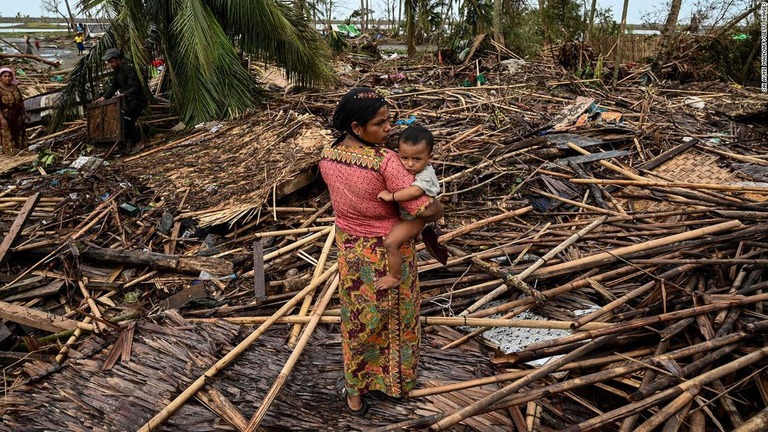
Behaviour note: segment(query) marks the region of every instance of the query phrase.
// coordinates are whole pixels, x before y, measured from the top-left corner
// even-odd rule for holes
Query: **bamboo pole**
[[[456,327],[463,326],[508,327],[548,329],[570,330],[570,322],[566,321],[489,318],[454,317],[443,317],[421,316],[420,321],[423,326],[439,325]],[[256,317],[233,317],[211,318],[186,318],[191,322],[213,323],[219,321],[225,321],[236,324],[247,325],[260,324],[271,320],[272,316],[258,316]],[[311,316],[290,315],[277,318],[274,323],[305,324],[311,322]],[[320,323],[327,324],[340,324],[340,317],[336,315],[329,315],[327,310],[325,315],[320,316]],[[612,327],[612,323],[589,323],[584,330],[595,330]]]
[[[566,274],[578,270],[596,265],[609,263],[631,254],[639,252],[648,251],[660,247],[675,244],[684,241],[698,238],[723,231],[737,229],[743,227],[742,223],[738,219],[686,232],[649,241],[634,245],[618,248],[610,251],[599,253],[583,258],[577,260],[565,262],[551,266],[542,268],[533,273],[532,275],[542,277],[551,277]]]
[[[516,393],[495,404],[482,408],[478,414],[509,408],[550,395],[576,389],[585,386],[628,375],[644,368],[648,368],[649,364],[642,362],[634,362],[629,365],[605,369],[588,375]],[[720,338],[677,349],[661,356],[654,356],[650,361],[659,361],[663,358],[674,360],[688,357],[737,342],[746,337],[745,332]],[[420,430],[447,416],[446,414],[437,414],[388,425],[383,428],[373,429],[378,432],[401,430],[407,428]],[[565,366],[563,366],[559,371],[565,370]]]
[[[674,414],[664,425],[661,432],[677,432],[685,422],[685,419],[688,415],[694,401],[690,401]]]
[[[286,236],[291,235],[314,233],[327,230],[330,227],[326,226],[320,226],[316,227],[309,227],[292,229],[284,230],[280,230],[256,233],[248,237],[254,239],[258,239],[268,237]]]
[[[733,432],[762,432],[768,430],[768,406],[750,418],[742,424],[734,429],[733,428]]]
[[[540,341],[530,344],[526,349],[533,350],[557,346],[572,343],[603,336],[633,330],[654,324],[671,321],[717,311],[721,309],[733,307],[745,301],[754,302],[763,301],[768,299],[768,295],[763,294],[749,297],[741,300],[736,300],[719,303],[714,303],[673,312],[638,319],[624,323],[616,324],[608,328],[592,331],[586,331],[572,335],[556,339]]]
[[[411,391],[408,395],[409,398],[422,397],[451,392],[484,385],[498,383],[521,378],[531,373],[536,369],[526,369],[470,380],[439,386],[419,388]],[[625,353],[601,357],[587,360],[570,362],[562,366],[558,371],[566,371],[592,368],[625,360],[629,358],[643,357],[653,353],[650,349],[644,348]]]
[[[243,431],[247,432],[254,432],[263,419],[267,411],[287,379],[288,375],[296,364],[301,354],[318,323],[321,316],[334,294],[339,284],[339,276],[337,275],[330,284],[328,284],[320,295],[320,300],[313,311],[311,318],[295,348],[277,378],[275,382],[268,392],[264,400]]]
[[[213,377],[247,349],[255,341],[273,324],[282,316],[299,303],[305,296],[330,277],[338,270],[338,264],[334,264],[319,277],[311,282],[308,286],[298,293],[255,330],[251,334],[228,353],[202,375],[168,405],[140,428],[138,432],[149,432],[157,428],[166,420],[191,397],[206,384],[207,380]]]
[[[698,266],[693,265],[688,265],[680,267],[674,268],[660,275],[653,280],[633,290],[596,310],[576,319],[572,324],[572,328],[579,328],[584,324],[592,321],[605,314],[609,313],[622,305],[656,287],[658,283],[668,280],[681,274],[685,274]]]
[[[582,279],[541,292],[548,298],[552,298],[569,291],[589,285],[590,278],[595,281],[616,277],[636,271],[636,268],[628,266],[592,277],[589,273]],[[502,316],[502,319],[508,319],[518,315],[524,311],[534,306],[534,299],[527,296],[526,298],[515,300],[499,306],[482,310],[471,315],[474,317],[484,317],[515,308],[513,311]],[[448,349],[460,345],[471,338],[481,334],[489,329],[487,328],[482,328],[473,331],[452,342],[445,345],[440,349]],[[597,269],[592,270],[597,271]]]
[[[594,340],[564,356],[547,364],[536,371],[473,403],[463,408],[454,411],[442,419],[433,424],[429,429],[435,431],[441,431],[467,418],[475,415],[485,407],[489,406],[514,393],[531,383],[548,374],[557,370],[565,364],[590,352],[614,339],[618,335],[612,335]]]
[[[663,187],[672,188],[676,187],[688,189],[701,189],[727,191],[748,192],[760,194],[768,194],[768,188],[765,187],[723,184],[695,183],[681,182],[668,182],[645,180],[598,179],[581,179],[576,178],[569,180],[573,183],[582,184],[611,184],[627,186],[648,187]]]
[[[444,234],[439,237],[439,242],[443,243],[483,227],[505,220],[517,217],[527,213],[534,208],[531,206],[527,206],[519,209],[494,216],[471,223]]]
[[[598,213],[610,215],[615,216],[621,216],[621,213],[590,205],[581,202],[568,199],[552,194],[540,190],[536,190],[535,193],[561,202],[567,204],[582,208],[586,210],[591,211]]]
[[[701,387],[697,384],[692,386],[681,394],[671,403],[665,406],[645,422],[638,427],[634,432],[652,432],[655,428],[659,426],[676,413],[682,409],[687,405],[690,405],[695,397],[699,394]]]
[[[263,260],[265,262],[299,248],[318,239],[332,230],[335,226],[328,226],[322,230],[284,247],[264,255]],[[241,278],[252,277],[255,271],[251,270],[241,275]]]
[[[506,284],[487,294],[463,311],[459,316],[465,316],[475,311],[508,290],[511,284],[516,287],[521,284],[527,285],[524,280],[558,254],[573,244],[607,220],[607,215],[597,219],[570,237],[540,258],[525,270],[516,276],[507,275],[510,277],[504,279],[510,279],[510,284]]]
[[[712,370],[643,400],[615,409],[573,426],[563,429],[563,432],[579,432],[597,429],[605,425],[616,421],[647,408],[660,404],[679,395],[695,386],[703,386],[714,380],[725,376],[759,361],[768,356],[768,347],[763,347]]]
[[[335,239],[335,226],[332,226],[329,232],[317,263],[314,270],[312,278],[313,279],[319,276],[323,271],[331,248]],[[311,293],[305,297],[298,314],[300,316],[304,316],[307,314],[312,301],[313,293]],[[289,337],[288,346],[292,346],[295,344],[302,326],[301,324],[295,324]]]
[[[104,324],[98,320],[102,319],[101,312],[93,299],[84,284],[82,280],[78,280],[77,283],[78,286],[94,316],[98,318],[94,324],[94,330],[97,334],[104,328]]]
[[[102,218],[107,215],[111,210],[107,207],[126,190],[122,188],[98,205],[81,223],[76,226],[59,246],[43,258],[25,270],[14,279],[3,287],[6,288],[16,283],[40,265],[48,261],[52,257],[56,255],[70,240],[75,240],[79,237]]]
[[[620,427],[619,432],[632,432],[639,419],[639,415],[633,415],[624,419]],[[657,375],[656,369],[648,368],[644,373],[639,389],[646,387],[654,381]],[[658,344],[654,352],[654,357],[658,356],[667,351],[669,347],[669,339],[663,338]]]

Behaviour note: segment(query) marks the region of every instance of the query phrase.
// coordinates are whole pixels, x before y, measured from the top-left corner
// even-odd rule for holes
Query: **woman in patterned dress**
[[[419,356],[420,331],[419,316],[420,298],[416,255],[413,239],[400,248],[404,259],[400,285],[390,289],[376,289],[373,282],[388,274],[386,252],[382,241],[399,220],[399,211],[395,203],[379,201],[376,196],[383,190],[397,191],[409,186],[415,178],[402,165],[396,153],[381,146],[387,139],[390,129],[389,110],[384,99],[369,88],[356,88],[347,93],[341,100],[334,114],[333,126],[343,135],[323,151],[320,167],[321,174],[328,187],[336,219],[336,243],[339,249],[340,299],[342,342],[345,384],[342,395],[345,406],[352,414],[363,415],[368,407],[361,395],[371,391],[380,391],[394,397],[403,397],[414,387]],[[399,204],[410,213],[430,222],[442,218],[442,204],[433,198],[423,196],[415,200]]]
[[[26,148],[26,113],[23,98],[19,89],[12,69],[3,67],[0,71],[0,153],[9,154],[15,154],[18,150]]]

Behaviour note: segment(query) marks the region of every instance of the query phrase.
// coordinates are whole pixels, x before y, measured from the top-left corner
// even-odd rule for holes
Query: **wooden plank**
[[[57,293],[66,282],[63,280],[56,280],[43,286],[24,291],[20,293],[12,295],[2,299],[5,301],[12,302],[38,298]]]
[[[607,159],[629,155],[631,152],[624,150],[610,150],[610,151],[594,153],[593,154],[577,156],[561,159],[560,159],[553,162],[562,165],[566,165],[570,162],[576,163],[578,164],[592,162],[600,160]]]
[[[244,430],[249,422],[228,398],[212,386],[206,386],[194,395],[198,400],[221,418],[233,426],[238,430]]]
[[[279,199],[284,197],[294,192],[311,183],[315,180],[316,176],[312,169],[307,169],[297,175],[293,178],[282,183],[277,186],[275,193],[276,198]]]
[[[15,322],[32,327],[52,332],[69,331],[79,328],[91,331],[93,330],[93,325],[82,323],[56,315],[41,311],[0,301],[0,318]]]
[[[208,294],[202,281],[201,280],[198,284],[192,285],[173,295],[167,298],[164,302],[167,309],[178,309],[194,298],[207,298]]]
[[[254,290],[255,298],[259,299],[266,297],[266,287],[264,275],[264,270],[263,247],[260,239],[253,242],[253,264],[254,268],[253,272],[254,282]]]
[[[667,151],[662,153],[643,164],[640,168],[647,170],[652,170],[657,167],[663,164],[673,158],[684,152],[695,145],[700,141],[697,139],[691,139],[690,141],[686,142],[675,147]]]
[[[2,243],[0,245],[0,262],[2,262],[6,254],[14,242],[16,241],[20,234],[24,225],[28,219],[32,212],[32,211],[39,201],[40,197],[40,193],[36,193],[27,199],[19,214],[16,218],[9,231],[4,238]]]
[[[92,142],[110,142],[123,141],[125,138],[125,131],[124,124],[122,120],[121,111],[123,107],[123,98],[115,97],[99,102],[95,102],[87,107],[87,133],[88,139]]]

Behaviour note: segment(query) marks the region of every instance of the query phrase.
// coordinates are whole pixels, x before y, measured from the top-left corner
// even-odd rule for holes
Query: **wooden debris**
[[[641,71],[620,81],[616,90],[600,87],[600,81],[569,78],[547,58],[522,64],[513,74],[498,59],[512,56],[497,46],[498,55],[483,57],[482,38],[464,67],[349,60],[357,70],[339,75],[347,86],[379,81],[396,70],[409,85],[378,85],[398,119],[414,118],[434,132],[437,144],[431,161],[442,183],[445,212],[440,240],[454,252],[446,267],[420,255],[421,321],[425,328],[419,385],[407,402],[368,396],[373,408],[364,420],[345,415],[333,389],[341,375],[337,301],[328,290],[326,311],[308,316],[320,279],[330,279],[335,260],[332,208],[314,169],[322,147],[332,140],[327,123],[343,90],[321,93],[292,92],[271,95],[264,106],[239,118],[148,138],[145,151],[129,158],[113,158],[106,147],[84,145],[86,123],[77,120],[51,136],[38,129],[32,143],[56,154],[54,166],[24,171],[38,156],[0,158],[0,231],[6,234],[24,213],[26,221],[3,252],[0,290],[9,336],[0,359],[9,364],[2,431],[29,428],[114,429],[165,428],[183,430],[248,428],[247,412],[265,430],[433,429],[498,430],[533,428],[544,430],[673,430],[683,423],[698,431],[761,428],[768,393],[763,374],[767,326],[764,314],[768,236],[766,129],[758,121],[768,102],[760,93],[719,83],[637,86]],[[132,346],[112,323],[128,311],[150,317],[137,321]],[[69,167],[80,154],[109,160],[92,174]],[[171,112],[159,111],[146,121],[160,131],[178,122]],[[480,67],[489,84],[463,88]],[[248,336],[239,336],[239,326],[261,324]],[[41,194],[35,208],[23,209],[30,196]],[[693,95],[705,102],[702,109],[685,102]],[[393,142],[404,126],[396,125],[391,133]]]

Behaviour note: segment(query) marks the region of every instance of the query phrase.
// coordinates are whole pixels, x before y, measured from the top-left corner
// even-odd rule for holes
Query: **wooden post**
[[[254,289],[254,295],[256,299],[263,299],[266,295],[266,290],[264,270],[263,249],[262,243],[260,239],[254,241],[253,246],[253,267]]]

